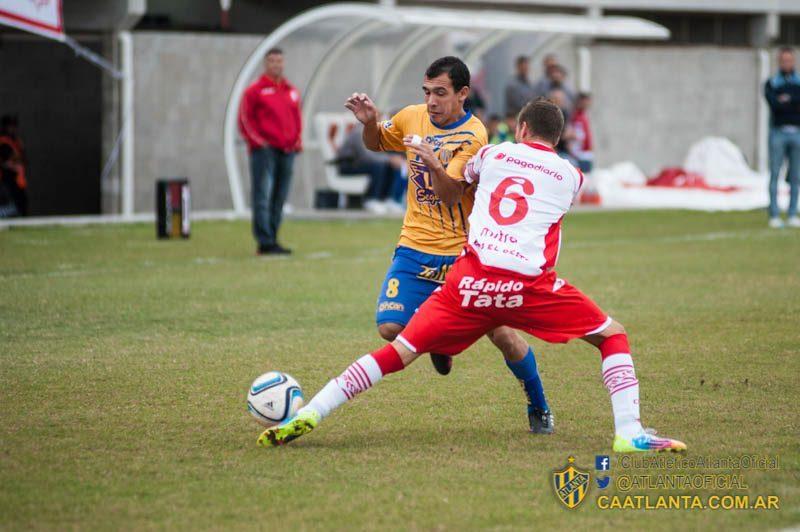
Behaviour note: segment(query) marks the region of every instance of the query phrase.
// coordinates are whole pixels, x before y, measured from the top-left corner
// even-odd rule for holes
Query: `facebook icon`
[[[610,460],[608,455],[596,455],[596,470],[601,471],[606,471],[610,469]]]

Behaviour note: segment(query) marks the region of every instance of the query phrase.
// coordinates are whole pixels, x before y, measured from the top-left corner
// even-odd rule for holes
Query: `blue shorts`
[[[376,324],[395,323],[405,326],[422,303],[432,294],[435,289],[443,284],[446,275],[458,256],[446,256],[423,253],[400,245],[395,251],[392,262],[381,288],[377,303],[376,316]]]

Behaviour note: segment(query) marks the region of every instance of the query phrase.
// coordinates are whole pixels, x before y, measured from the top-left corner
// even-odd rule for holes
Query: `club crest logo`
[[[581,470],[574,466],[575,457],[569,456],[568,463],[564,469],[553,471],[553,485],[557,498],[569,509],[574,509],[583,501],[588,491],[590,478],[589,473]]]

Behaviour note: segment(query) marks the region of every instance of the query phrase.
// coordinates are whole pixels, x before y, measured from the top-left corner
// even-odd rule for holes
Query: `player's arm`
[[[413,135],[407,135],[403,140],[405,148],[410,152],[419,157],[422,162],[426,166],[431,177],[431,183],[434,191],[439,199],[449,207],[456,205],[461,199],[467,185],[460,173],[456,176],[451,176],[433,151],[433,146],[426,142],[415,142]]]
[[[346,100],[345,105],[363,125],[362,139],[366,148],[372,151],[382,151],[380,126],[378,122],[379,113],[375,105],[366,93],[354,93],[351,97]]]
[[[463,176],[467,184],[475,184],[479,182],[484,159],[486,152],[495,145],[486,145],[481,148],[478,153],[472,156],[463,168]]]

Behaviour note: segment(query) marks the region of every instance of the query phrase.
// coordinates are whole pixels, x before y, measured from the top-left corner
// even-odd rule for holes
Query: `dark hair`
[[[464,87],[470,87],[470,75],[469,70],[464,62],[458,58],[453,56],[446,56],[436,60],[429,66],[425,72],[425,77],[429,79],[435,78],[446,72],[456,93]]]
[[[554,145],[558,143],[560,137],[564,127],[564,116],[560,108],[553,102],[544,98],[539,98],[534,101],[529,102],[520,110],[518,121],[527,125],[528,130],[532,136],[541,138],[549,142]]]
[[[577,98],[578,100],[591,99],[591,93],[587,92],[580,92],[577,94]]]
[[[516,58],[515,63],[518,68],[521,64],[529,62],[529,58],[527,56],[521,55]]]
[[[779,48],[779,55],[786,53],[793,55],[795,54],[795,50],[791,47],[787,46],[782,46],[784,47]]]
[[[283,52],[284,53],[282,49],[278,47],[274,47],[269,49],[265,55],[265,57],[272,55],[283,55]]]
[[[0,119],[0,126],[5,127],[9,125],[18,125],[18,119],[16,115],[3,115]]]

